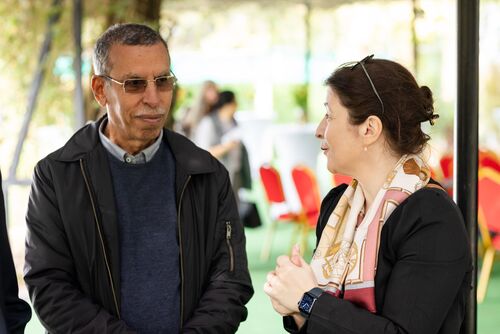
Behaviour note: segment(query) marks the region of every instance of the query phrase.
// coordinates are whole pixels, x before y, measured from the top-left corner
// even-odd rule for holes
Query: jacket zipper
[[[81,170],[91,202],[94,217],[100,240],[103,254],[110,284],[114,302],[118,318],[121,319],[120,311],[118,306],[116,294],[111,271],[108,260],[106,252],[103,238],[99,222],[95,205],[95,202],[90,189],[90,185],[88,181],[88,178],[85,172],[84,166],[83,159],[80,159],[80,166]]]
[[[189,175],[183,186],[180,197],[179,201],[177,218],[178,232],[179,243],[180,261],[180,274],[181,278],[180,309],[180,326],[182,329],[183,322],[183,318],[184,296],[184,269],[183,258],[182,239],[181,226],[180,221],[181,215],[181,211],[183,196],[187,186],[191,178],[191,175]]]
[[[232,228],[231,223],[230,221],[226,221],[226,242],[228,247],[230,259],[230,269],[229,267],[230,272],[233,272],[234,270],[234,257],[233,250],[231,242],[232,234]]]

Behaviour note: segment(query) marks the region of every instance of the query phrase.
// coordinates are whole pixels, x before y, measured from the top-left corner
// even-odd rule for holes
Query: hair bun
[[[432,107],[434,101],[433,100],[433,96],[432,92],[429,87],[425,86],[421,86],[420,89],[422,96],[424,99],[424,106],[428,109],[430,109],[426,107]]]
[[[434,113],[434,109],[433,102],[434,104],[433,96],[432,92],[429,87],[425,86],[421,86],[420,89],[421,94],[423,99],[422,104],[424,111],[425,117],[422,121],[422,122],[429,121],[430,124],[433,125],[435,124],[435,120],[439,118],[439,115]]]

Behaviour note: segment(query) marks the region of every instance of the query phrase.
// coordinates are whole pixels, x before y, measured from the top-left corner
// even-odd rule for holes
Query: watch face
[[[305,294],[301,300],[298,307],[300,311],[307,312],[305,313],[310,313],[310,310],[314,301],[314,298],[311,296],[307,294]]]

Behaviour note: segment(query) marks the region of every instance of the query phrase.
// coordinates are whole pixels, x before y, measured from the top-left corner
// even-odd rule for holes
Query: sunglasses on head
[[[157,77],[152,80],[137,78],[127,79],[123,81],[119,81],[107,75],[99,75],[102,77],[120,85],[123,87],[124,92],[129,93],[143,93],[146,89],[149,82],[154,82],[155,86],[158,90],[163,92],[172,91],[176,85],[177,79],[172,71],[170,74]]]
[[[367,78],[371,86],[373,91],[380,103],[381,107],[382,114],[384,114],[385,110],[383,102],[371,78],[365,66],[366,62],[374,57],[374,55],[373,54],[364,58],[360,61],[356,62],[350,62],[340,66],[343,67],[347,67],[351,66],[349,70],[354,70],[358,65],[361,67]]]

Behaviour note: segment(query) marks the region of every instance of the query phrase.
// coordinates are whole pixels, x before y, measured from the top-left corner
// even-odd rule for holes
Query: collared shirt
[[[105,148],[111,155],[115,157],[119,160],[131,164],[142,164],[150,161],[154,156],[158,150],[160,146],[163,134],[163,128],[161,131],[159,136],[154,143],[135,155],[130,154],[114,143],[107,137],[105,136],[104,131],[107,122],[103,122],[99,128],[99,135],[101,142]]]

